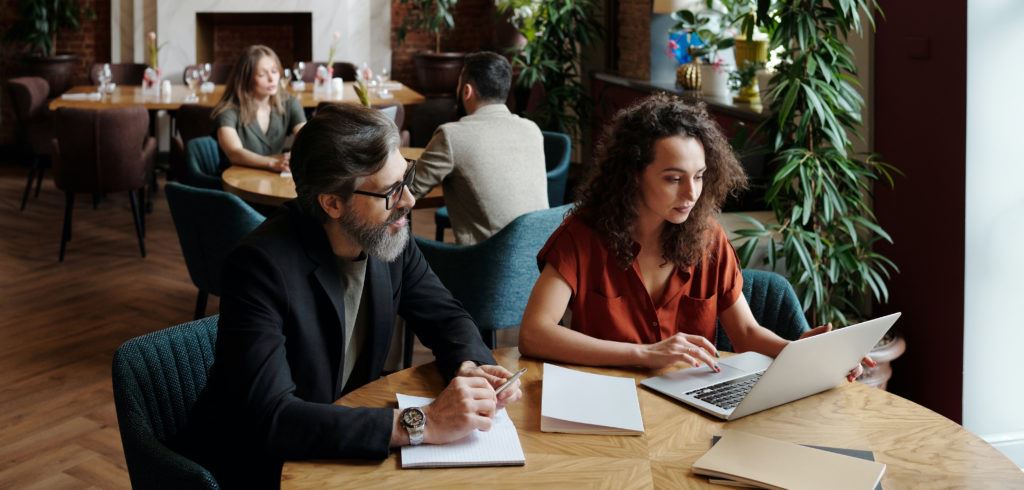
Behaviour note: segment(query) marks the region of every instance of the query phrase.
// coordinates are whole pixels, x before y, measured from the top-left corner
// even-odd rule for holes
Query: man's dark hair
[[[466,56],[460,78],[461,83],[472,83],[476,90],[480,100],[495,103],[505,103],[510,89],[512,71],[511,66],[506,58],[496,53],[488,51],[484,51],[470,54]]]
[[[300,131],[293,144],[290,163],[297,190],[297,203],[305,214],[323,223],[329,219],[319,202],[319,194],[335,194],[348,202],[362,178],[376,173],[384,166],[390,153],[399,146],[400,138],[394,122],[381,111],[356,104],[328,104],[318,110],[316,114]]]

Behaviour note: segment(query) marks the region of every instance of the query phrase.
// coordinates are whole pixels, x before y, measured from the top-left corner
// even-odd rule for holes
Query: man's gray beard
[[[346,213],[339,220],[340,229],[359,244],[367,254],[385,262],[392,262],[402,253],[409,239],[409,226],[403,227],[396,233],[392,234],[389,228],[390,224],[409,214],[409,208],[396,208],[391,214],[386,221],[378,225],[372,225],[357,217],[355,213]]]

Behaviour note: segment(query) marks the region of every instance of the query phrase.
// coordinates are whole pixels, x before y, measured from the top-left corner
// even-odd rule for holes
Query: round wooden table
[[[690,471],[691,464],[709,449],[711,437],[727,427],[796,443],[872,450],[877,461],[888,465],[881,484],[887,489],[955,487],[1024,488],[1024,473],[1000,452],[959,425],[919,405],[892,394],[854,383],[727,423],[638,386],[645,431],[642,436],[609,436],[544,433],[539,430],[543,363],[530,358],[520,358],[517,348],[495,350],[498,363],[513,371],[525,366],[529,369],[522,379],[524,398],[507,409],[517,428],[526,457],[526,466],[441,469],[401,469],[397,449],[384,461],[345,460],[286,462],[282,476],[282,488],[386,487],[571,488],[593,487],[612,488],[718,488]],[[443,389],[442,379],[432,363],[397,372],[350,393],[335,403],[346,406],[396,407],[395,393],[434,397]],[[653,374],[644,370],[570,367],[596,373],[633,377],[638,381]]]
[[[241,166],[230,166],[222,175],[224,190],[240,197],[248,202],[272,207],[279,206],[288,201],[297,197],[294,180],[291,176],[283,177],[281,174],[265,170]],[[417,201],[416,208],[424,208],[439,207],[443,205],[443,193],[441,186],[437,186],[427,195]],[[400,147],[400,153],[408,160],[418,160],[425,148],[413,147]]]

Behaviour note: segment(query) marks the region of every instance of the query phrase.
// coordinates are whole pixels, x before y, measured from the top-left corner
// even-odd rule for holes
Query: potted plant
[[[529,0],[498,0],[496,4],[500,13],[511,15],[509,20],[526,40],[521,49],[515,52],[512,61],[514,67],[519,70],[518,85],[531,91],[530,117],[543,129],[568,133],[578,138],[593,105],[583,84],[581,68],[585,47],[593,45],[604,33],[597,21],[595,0],[564,0],[557,2]]]
[[[69,89],[71,74],[77,59],[74,54],[56,53],[57,35],[61,29],[79,30],[81,19],[95,19],[95,13],[89,6],[83,6],[76,0],[21,0],[19,10],[20,16],[5,36],[5,42],[22,46],[25,51],[22,61],[22,71],[25,75],[38,76],[47,80],[50,87],[50,97],[54,97]]]
[[[812,0],[798,0],[777,5],[771,16],[767,15],[768,2],[759,3],[758,21],[770,35],[771,49],[781,51],[781,60],[770,86],[770,117],[762,127],[771,153],[776,155],[771,164],[774,174],[764,199],[775,215],[776,224],[764,224],[752,219],[753,228],[736,232],[742,237],[752,237],[737,250],[745,268],[760,240],[767,241],[767,262],[772,270],[780,258],[810,320],[816,325],[830,323],[839,327],[867,318],[872,300],[881,304],[888,300],[887,281],[898,269],[892,261],[873,249],[880,240],[891,242],[891,237],[878,223],[871,207],[871,191],[876,181],[893,185],[893,174],[899,172],[873,154],[855,155],[850,136],[860,129],[863,100],[855,88],[857,72],[846,35],[862,31],[862,18],[872,23],[876,3],[862,0],[843,3],[841,7]]]
[[[728,86],[729,72],[723,60],[719,55],[719,51],[732,47],[735,39],[727,30],[727,18],[722,12],[709,8],[712,1],[708,0],[709,7],[697,13],[687,9],[680,10],[671,14],[676,23],[672,29],[673,33],[671,42],[675,44],[676,49],[682,49],[692,58],[690,70],[700,69],[699,85],[704,94],[714,97],[726,97],[730,95]],[[688,69],[681,69],[680,76]]]
[[[409,8],[396,32],[397,39],[400,45],[411,30],[421,30],[433,35],[435,40],[433,51],[420,51],[414,55],[418,87],[427,96],[454,97],[465,54],[460,52],[441,52],[441,38],[444,31],[454,28],[454,18],[452,13],[458,0],[399,0],[400,4]]]

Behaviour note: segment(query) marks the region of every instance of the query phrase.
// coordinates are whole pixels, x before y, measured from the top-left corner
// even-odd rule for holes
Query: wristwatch
[[[424,438],[424,434],[426,419],[425,415],[422,409],[417,407],[411,407],[403,410],[400,414],[400,423],[408,432],[410,440],[410,444],[414,446],[422,443]]]

